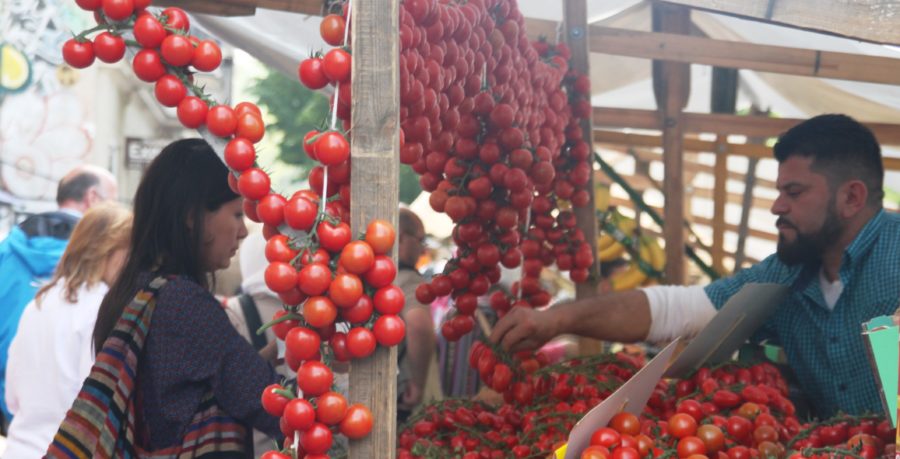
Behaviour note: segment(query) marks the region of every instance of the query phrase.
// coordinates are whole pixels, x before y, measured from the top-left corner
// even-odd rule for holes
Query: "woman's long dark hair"
[[[240,197],[228,185],[227,178],[228,170],[207,142],[201,139],[186,139],[173,142],[164,148],[145,171],[134,198],[134,219],[128,258],[119,277],[102,301],[93,333],[95,351],[98,353],[125,308],[139,289],[138,276],[145,271],[165,275],[184,275],[207,287],[207,278],[201,255],[205,213],[217,210],[224,204]]]

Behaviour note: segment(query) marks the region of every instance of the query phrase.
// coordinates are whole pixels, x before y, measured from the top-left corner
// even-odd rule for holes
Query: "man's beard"
[[[815,265],[821,262],[822,255],[827,247],[835,241],[843,233],[843,224],[838,217],[835,207],[832,202],[828,208],[825,220],[819,230],[811,234],[800,233],[795,225],[782,217],[778,218],[776,225],[787,224],[792,227],[797,236],[793,242],[787,242],[783,234],[779,234],[777,249],[777,255],[782,262],[789,266],[801,264],[806,265]]]

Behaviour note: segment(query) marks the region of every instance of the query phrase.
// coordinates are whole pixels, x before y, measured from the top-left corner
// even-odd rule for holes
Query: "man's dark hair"
[[[782,134],[774,147],[775,158],[781,163],[793,156],[813,157],[812,169],[826,176],[832,189],[850,180],[861,180],[868,189],[868,205],[880,208],[884,197],[883,184],[884,171],[880,147],[873,133],[866,127],[849,116],[838,114],[827,114],[814,117],[799,124]]]
[[[65,180],[59,181],[56,198],[57,204],[61,205],[65,202],[69,200],[79,201],[83,200],[88,190],[92,187],[99,185],[101,179],[95,174],[88,171],[83,171]]]

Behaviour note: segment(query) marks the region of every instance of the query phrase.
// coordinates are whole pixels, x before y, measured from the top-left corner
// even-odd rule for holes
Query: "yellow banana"
[[[642,284],[648,277],[646,273],[640,269],[636,260],[633,260],[628,269],[620,274],[614,276],[611,280],[611,286],[614,291],[619,291],[630,290]],[[648,261],[651,256],[651,252],[648,241],[642,237],[639,241],[639,255],[642,260]]]
[[[603,212],[607,211],[609,207],[611,194],[610,191],[610,186],[602,184],[597,184],[595,188],[594,200],[595,208]]]
[[[647,244],[650,254],[648,262],[655,271],[662,272],[665,267],[666,255],[657,238],[647,238]],[[658,285],[658,279],[652,278],[649,278],[642,284],[643,286]]]
[[[607,233],[602,233],[597,239],[597,250],[600,251],[609,247],[616,242],[612,236]]]
[[[605,234],[600,237],[606,236],[612,241],[606,245],[600,245],[598,242],[598,259],[601,261],[609,261],[614,260],[620,257],[624,254],[626,249],[624,245],[615,240],[611,235]],[[632,235],[637,226],[637,222],[633,219],[625,217],[622,217],[614,222],[619,230],[628,236]]]

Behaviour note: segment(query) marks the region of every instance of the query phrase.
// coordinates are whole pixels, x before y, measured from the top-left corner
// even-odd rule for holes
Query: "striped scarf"
[[[181,444],[160,450],[148,451],[141,446],[148,444],[149,432],[136,421],[139,403],[134,389],[139,361],[156,303],[156,295],[166,282],[166,278],[157,277],[144,289],[140,291],[126,308],[99,353],[89,375],[54,438],[44,459],[133,458],[161,459],[166,458],[246,458],[246,428],[219,408],[211,391],[204,397],[184,435]]]

